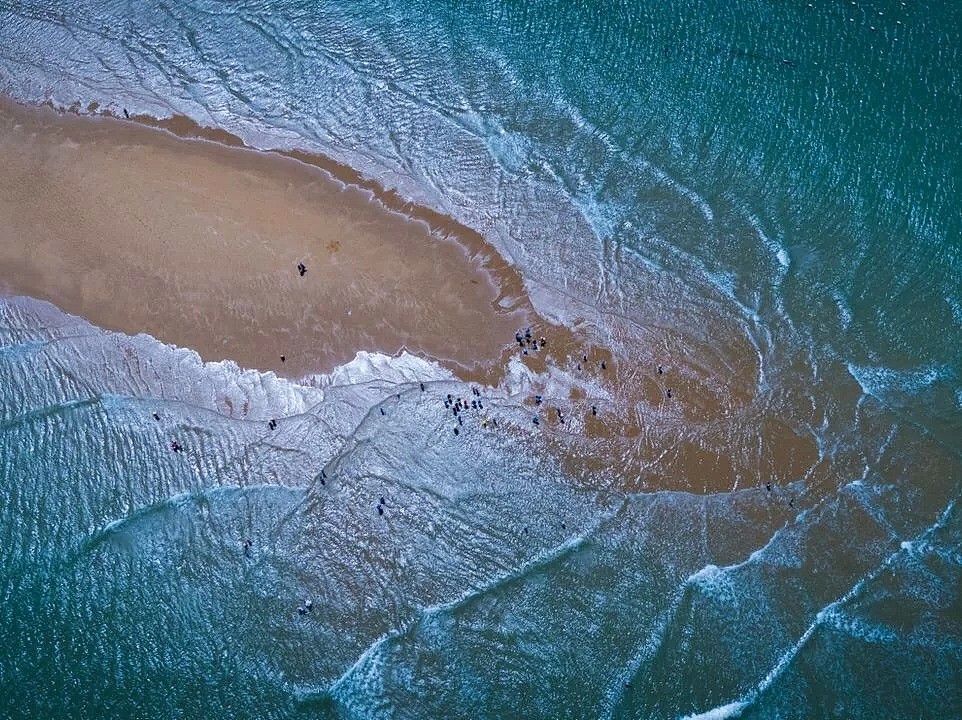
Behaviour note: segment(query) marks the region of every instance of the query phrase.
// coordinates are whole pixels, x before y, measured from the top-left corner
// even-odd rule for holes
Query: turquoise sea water
[[[668,327],[678,345],[702,355],[722,394],[733,343],[758,355],[754,400],[723,429],[680,428],[701,441],[730,443],[740,472],[731,492],[706,495],[686,486],[669,462],[645,469],[680,491],[628,495],[581,488],[539,447],[472,437],[470,459],[438,429],[437,409],[412,390],[420,380],[449,383],[424,366],[387,376],[377,368],[336,388],[297,385],[224,366],[202,366],[187,352],[103,332],[26,298],[3,302],[0,356],[0,713],[13,717],[687,717],[962,717],[962,525],[957,504],[962,476],[962,5],[912,2],[483,3],[287,2],[45,3],[0,1],[0,88],[18,98],[188,116],[236,132],[253,145],[319,150],[479,230],[522,271],[539,310],[563,320],[578,320],[626,357]],[[759,457],[747,451],[771,417],[817,443],[818,463],[779,485],[799,503],[773,502]],[[285,416],[285,441],[266,442],[261,424],[223,417],[219,396],[247,398],[264,418]],[[414,428],[368,410],[395,401],[422,419]],[[372,509],[386,492],[392,524],[388,534]],[[165,441],[173,432],[189,438],[188,453],[170,454]],[[508,422],[517,408],[508,392],[500,402]]]

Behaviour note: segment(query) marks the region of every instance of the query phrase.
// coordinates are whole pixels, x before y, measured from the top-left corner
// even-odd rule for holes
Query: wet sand
[[[812,440],[760,417],[757,458],[747,463],[765,469],[765,478],[745,475],[746,459],[735,446],[753,402],[758,368],[752,349],[734,327],[713,327],[710,345],[669,327],[641,333],[611,317],[603,333],[618,340],[620,353],[594,342],[589,328],[558,326],[537,315],[526,292],[523,278],[480,234],[433,210],[415,205],[327,157],[296,151],[254,151],[228,132],[200,127],[187,118],[116,117],[42,108],[27,108],[0,98],[0,219],[0,290],[45,299],[102,327],[129,333],[147,332],[160,340],[196,350],[206,360],[231,359],[242,365],[294,377],[330,370],[365,349],[394,354],[402,348],[440,361],[464,380],[497,386],[514,355],[536,376],[523,402],[542,419],[537,430],[585,487],[623,491],[674,489],[708,492],[799,478],[818,458]],[[518,347],[515,331],[530,325],[533,338],[548,337],[547,348]],[[544,405],[535,407],[532,395],[545,392]]]
[[[231,359],[248,368],[271,369],[290,376],[326,371],[352,358],[361,349],[394,353],[404,348],[469,372],[498,361],[503,342],[527,317],[518,282],[510,283],[493,270],[492,262],[426,222],[386,207],[365,189],[346,186],[321,169],[287,158],[200,140],[186,141],[134,123],[103,117],[86,118],[2,102],[0,106],[0,218],[0,281],[4,290],[46,299],[103,327],[128,333],[148,332],[163,341],[196,349],[205,360]],[[301,277],[298,262],[308,267]]]

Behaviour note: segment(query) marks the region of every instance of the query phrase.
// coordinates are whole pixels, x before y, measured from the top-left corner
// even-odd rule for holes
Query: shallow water
[[[503,421],[497,433],[475,426],[455,438],[440,395],[467,390],[428,363],[367,358],[336,376],[294,383],[224,364],[204,365],[188,351],[104,332],[27,298],[3,301],[0,364],[2,427],[2,713],[12,716],[139,716],[370,717],[898,717],[962,717],[959,490],[962,479],[962,273],[960,159],[962,12],[952,4],[576,3],[41,3],[0,1],[0,86],[20,99],[103,105],[162,116],[175,112],[235,132],[253,145],[319,150],[474,228],[520,269],[537,309],[611,351],[633,401],[605,398],[624,421],[624,440],[600,446],[572,435],[550,444],[531,428],[525,371],[516,365],[487,402]],[[656,365],[664,363],[681,402],[666,405]],[[253,414],[233,419],[223,398]]]

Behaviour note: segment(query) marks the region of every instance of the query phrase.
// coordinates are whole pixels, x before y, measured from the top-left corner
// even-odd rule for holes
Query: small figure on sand
[[[297,269],[298,271],[300,276],[303,277],[306,273],[307,269],[306,265],[302,262],[301,262],[297,264]]]
[[[280,354],[280,359],[282,363],[286,362],[286,356],[282,354],[281,356]]]

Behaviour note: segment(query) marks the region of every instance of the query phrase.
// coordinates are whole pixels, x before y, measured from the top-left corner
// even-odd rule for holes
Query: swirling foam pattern
[[[772,416],[817,444],[817,461],[770,493],[762,466],[724,493],[582,491],[529,436],[525,417],[509,398],[492,401],[512,433],[454,436],[414,383],[431,382],[431,395],[458,384],[431,366],[364,358],[329,380],[300,385],[226,364],[205,366],[191,351],[107,333],[26,298],[0,305],[0,629],[0,715],[31,716],[229,717],[874,718],[962,717],[962,628],[959,621],[962,453],[962,164],[962,13],[956,3],[540,2],[44,2],[0,0],[0,87],[19,98],[187,116],[238,133],[254,146],[319,150],[481,231],[523,273],[537,308],[554,319],[575,320],[629,358],[670,330],[675,348],[698,358],[721,397],[744,349],[752,355],[751,401],[725,430],[743,453],[760,417]]]

